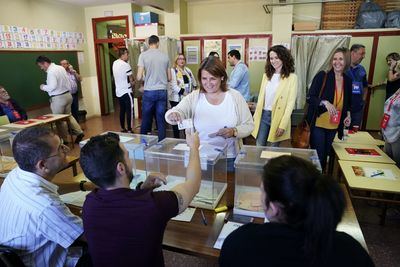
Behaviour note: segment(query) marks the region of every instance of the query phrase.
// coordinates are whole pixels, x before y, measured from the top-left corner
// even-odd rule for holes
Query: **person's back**
[[[184,211],[199,190],[201,175],[198,150],[199,142],[198,135],[187,135],[188,143],[191,149],[186,182],[177,185],[170,191],[153,192],[154,188],[166,182],[165,176],[161,173],[149,174],[144,183],[140,184],[137,190],[130,189],[129,185],[133,178],[131,161],[125,148],[120,145],[118,135],[110,134],[91,138],[81,151],[80,162],[85,175],[100,187],[87,196],[83,209],[83,222],[90,253],[94,266],[164,266],[162,250],[162,240],[168,220]],[[108,166],[116,166],[115,169]]]
[[[228,236],[225,241],[220,257],[220,262],[222,267],[227,266],[261,266],[263,262],[267,266],[308,267],[312,265],[306,257],[303,249],[304,243],[304,232],[294,229],[286,224],[276,223],[270,223],[260,224],[250,223],[239,228]],[[346,266],[351,267],[358,266],[367,267],[374,266],[367,253],[357,241],[346,233],[340,232],[335,232],[333,239],[331,252],[323,266],[328,267]]]
[[[265,166],[260,188],[262,205],[265,216],[269,222],[264,224],[247,224],[233,231],[224,241],[219,260],[220,266],[260,266],[264,264],[268,266],[331,267],[337,266],[370,267],[374,265],[368,254],[355,239],[344,233],[335,231],[343,215],[345,204],[345,199],[342,189],[334,179],[322,175],[311,162],[292,156],[281,156],[270,160]]]
[[[168,79],[166,70],[168,69],[169,63],[169,59],[167,55],[160,50],[156,48],[151,48],[146,51],[140,54],[139,59],[138,66],[143,66],[145,71],[144,84],[144,90],[167,90],[168,84]]]
[[[168,221],[170,219],[178,214],[178,206],[175,193],[170,191],[160,192],[152,192],[152,190],[139,190],[135,191],[127,188],[118,188],[120,189],[109,190],[97,189],[88,195],[83,208],[83,217],[85,234],[89,244],[89,249],[93,259],[95,266],[127,266],[131,265],[140,266],[163,266],[163,259],[161,243],[164,231]]]

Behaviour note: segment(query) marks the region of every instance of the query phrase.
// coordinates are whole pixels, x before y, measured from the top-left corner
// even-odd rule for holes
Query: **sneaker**
[[[75,143],[78,144],[80,143],[80,140],[81,142],[84,136],[84,134],[82,133],[78,135],[77,136],[75,140]]]
[[[126,132],[133,134],[134,133],[132,129],[128,129],[128,131]]]
[[[125,133],[129,132],[125,129],[123,129],[119,132]]]

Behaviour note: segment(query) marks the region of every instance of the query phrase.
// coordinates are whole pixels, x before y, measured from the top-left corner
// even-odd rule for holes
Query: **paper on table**
[[[6,129],[0,129],[0,132],[8,131]]]
[[[268,151],[262,151],[261,156],[260,154],[260,158],[272,159],[273,158],[285,155],[289,155],[290,157],[291,153],[289,152],[284,152]]]
[[[129,142],[130,141],[134,139],[133,137],[123,136],[120,135],[119,138],[121,143]]]
[[[66,194],[60,195],[60,198],[64,203],[69,204],[80,207],[82,207],[88,193],[89,195],[90,191],[77,191],[75,192],[68,193]]]
[[[177,150],[186,151],[190,151],[190,147],[185,143],[182,143],[178,144],[172,149]],[[200,145],[199,147],[199,151],[201,149],[202,145]]]
[[[217,240],[214,245],[214,248],[219,249],[221,249],[224,242],[224,241],[229,234],[244,224],[228,221],[223,227],[219,235]]]
[[[189,222],[191,221],[193,216],[196,209],[197,208],[194,208],[188,207],[185,211],[178,215],[172,218],[171,220],[187,222]]]

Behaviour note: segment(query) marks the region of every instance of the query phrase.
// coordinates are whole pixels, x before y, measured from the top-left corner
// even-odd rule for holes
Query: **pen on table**
[[[203,212],[204,211],[200,209],[201,214],[203,223],[205,225],[207,225],[207,221]]]
[[[370,176],[372,177],[376,177],[374,176],[382,175],[385,173],[383,172],[377,172],[379,173],[375,173]]]

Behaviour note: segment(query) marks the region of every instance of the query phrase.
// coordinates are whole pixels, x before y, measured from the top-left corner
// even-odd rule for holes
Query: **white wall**
[[[87,40],[87,53],[86,57],[89,65],[88,74],[86,77],[83,77],[83,82],[82,84],[86,107],[88,112],[88,116],[99,115],[101,114],[99,93],[98,89],[98,85],[96,67],[95,52],[93,31],[92,26],[92,19],[97,18],[104,17],[104,11],[112,11],[114,16],[128,16],[130,36],[131,38],[133,35],[133,27],[131,7],[131,3],[122,3],[120,4],[108,5],[89,7],[84,8],[84,18],[86,26]]]

